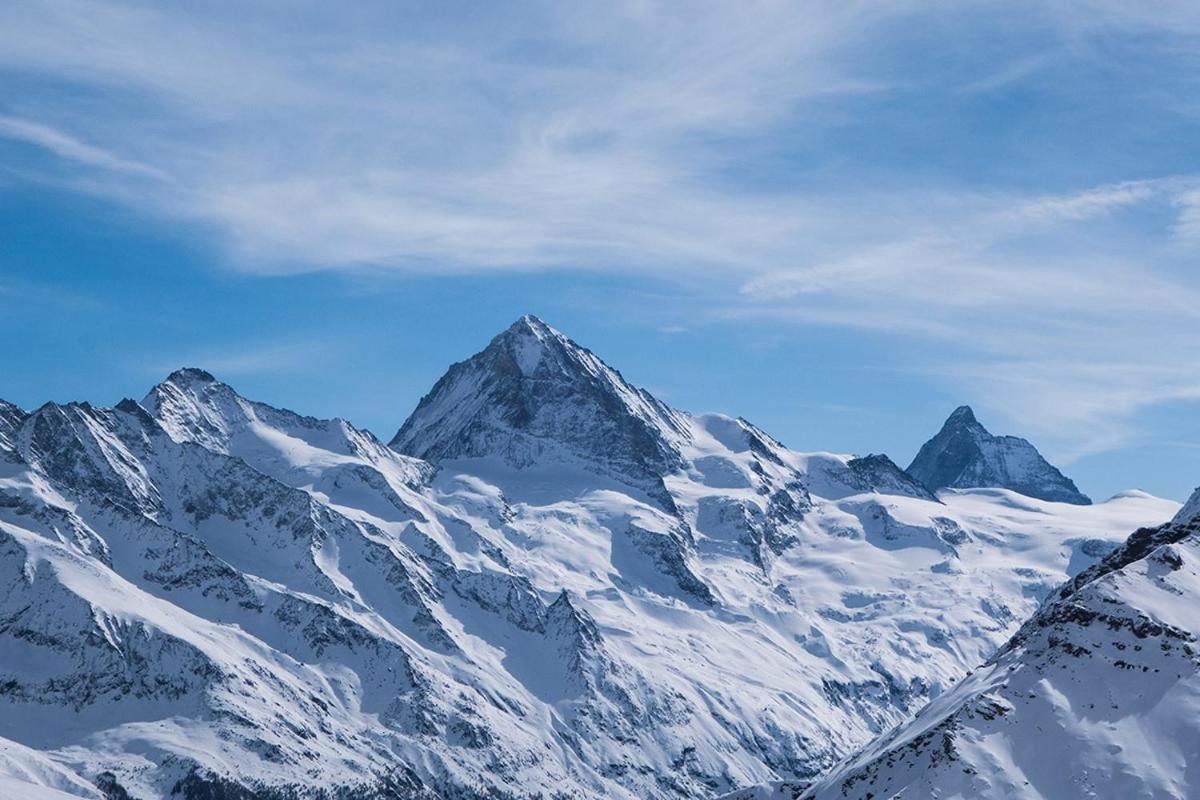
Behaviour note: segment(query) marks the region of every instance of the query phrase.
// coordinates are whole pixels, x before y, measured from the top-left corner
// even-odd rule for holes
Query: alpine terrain
[[[830,797],[1073,797],[1118,784],[1131,796],[1184,796],[1197,786],[1194,608],[1199,545],[1178,504],[1133,490],[1093,505],[1024,440],[991,436],[964,407],[903,471],[886,456],[795,452],[745,419],[677,410],[631,384],[597,356],[529,315],[444,374],[388,443],[342,419],[319,420],[253,401],[202,369],[179,369],[142,398],[107,407],[49,403],[31,412],[0,402],[0,797],[102,800],[344,798],[700,798],[742,790]]]
[[[904,724],[868,746],[805,792],[786,788],[739,793],[741,797],[878,798],[1190,798],[1200,791],[1200,654],[1197,643],[1200,629],[1194,610],[1200,599],[1200,520],[1191,509],[1163,526],[1138,530],[1126,544],[1067,583],[986,664]]]

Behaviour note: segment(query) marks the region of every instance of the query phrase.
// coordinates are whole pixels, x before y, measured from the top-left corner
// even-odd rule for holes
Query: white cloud
[[[1011,213],[1015,220],[1031,222],[1084,221],[1144,202],[1157,195],[1186,188],[1191,182],[1172,177],[1168,179],[1131,181],[1098,187],[1067,195],[1039,197],[1023,203],[1012,209]]]
[[[24,142],[46,150],[62,158],[85,165],[115,172],[162,178],[164,174],[150,166],[121,158],[106,150],[90,145],[60,131],[36,122],[7,116],[0,116],[0,137]]]

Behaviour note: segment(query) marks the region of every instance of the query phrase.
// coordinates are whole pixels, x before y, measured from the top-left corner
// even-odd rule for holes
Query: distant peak
[[[1045,500],[1086,505],[1092,501],[1082,494],[1071,480],[1043,458],[1030,442],[1015,436],[994,436],[977,420],[970,406],[963,405],[957,408],[947,419],[940,432],[924,444],[906,471],[933,493],[943,488],[1006,488],[1024,495]]]
[[[125,398],[118,402],[115,409],[127,413],[140,414],[144,414],[145,412],[141,405],[132,399],[130,398]]]

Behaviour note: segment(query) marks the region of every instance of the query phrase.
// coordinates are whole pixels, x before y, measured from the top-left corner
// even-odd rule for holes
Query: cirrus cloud
[[[1136,415],[1154,403],[1195,396],[1198,291],[1191,267],[1200,220],[1196,163],[1162,155],[1195,118],[1200,91],[1188,82],[1200,21],[1194,3],[1164,2],[1147,7],[1107,0],[1002,3],[850,2],[652,3],[477,5],[382,4],[261,6],[46,0],[6,8],[0,32],[0,68],[9,91],[0,95],[0,162],[21,175],[113,199],[168,221],[202,222],[242,271],[277,274],[333,270],[436,274],[485,271],[582,270],[653,276],[683,288],[694,320],[754,317],[788,324],[880,329],[922,341],[921,357],[899,367],[930,372],[1003,415],[1043,428],[1067,456],[1109,447],[1136,435]],[[54,157],[30,168],[28,147]]]

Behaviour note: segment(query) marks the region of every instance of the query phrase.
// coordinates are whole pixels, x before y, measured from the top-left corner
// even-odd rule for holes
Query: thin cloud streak
[[[159,178],[165,177],[163,173],[153,167],[121,158],[101,148],[95,147],[48,126],[28,120],[0,115],[0,137],[23,142],[39,147],[65,159],[89,166],[112,171]]]

